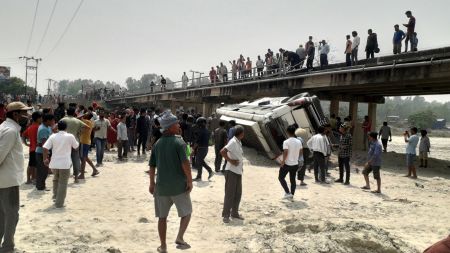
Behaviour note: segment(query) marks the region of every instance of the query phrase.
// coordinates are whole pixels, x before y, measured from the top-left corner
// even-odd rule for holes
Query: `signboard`
[[[5,79],[10,78],[10,67],[0,66],[0,79]]]

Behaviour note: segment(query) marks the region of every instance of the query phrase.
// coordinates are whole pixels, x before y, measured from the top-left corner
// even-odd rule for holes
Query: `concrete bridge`
[[[350,102],[350,115],[357,115],[358,103],[369,103],[367,115],[372,119],[373,129],[375,129],[376,119],[376,105],[384,102],[384,96],[428,95],[433,94],[450,94],[450,47],[436,49],[382,57],[360,61],[357,66],[348,67],[343,64],[333,64],[324,69],[309,71],[304,69],[262,78],[254,77],[248,80],[189,87],[185,89],[174,89],[162,92],[149,93],[110,99],[106,102],[110,107],[137,106],[157,106],[174,110],[180,107],[186,108],[194,108],[206,115],[211,114],[222,102],[226,104],[258,99],[264,97],[291,96],[304,92],[317,95],[321,100],[331,100],[330,113],[338,113],[340,101]]]

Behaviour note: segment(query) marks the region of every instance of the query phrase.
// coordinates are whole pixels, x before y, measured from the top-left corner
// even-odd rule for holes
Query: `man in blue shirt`
[[[405,177],[411,177],[415,179],[417,178],[416,169],[414,164],[416,156],[416,148],[419,141],[419,136],[417,135],[417,131],[418,131],[416,127],[413,127],[409,130],[411,130],[411,137],[408,131],[405,131],[404,136],[405,143],[407,143],[406,150],[406,162],[408,169],[408,173]]]
[[[379,142],[377,138],[378,132],[369,132],[368,135],[368,139],[371,145],[368,154],[368,160],[364,167],[363,173],[366,184],[362,189],[366,190],[370,190],[369,175],[373,170],[373,175],[377,182],[377,190],[371,192],[376,193],[381,193],[381,181],[380,172],[381,162],[382,146],[380,142]]]
[[[396,54],[400,54],[401,52],[402,42],[406,36],[404,32],[403,31],[399,29],[399,25],[397,23],[394,27],[395,30],[393,38],[393,53]]]
[[[44,114],[42,124],[38,127],[37,140],[36,157],[37,167],[36,186],[37,190],[45,190],[46,188],[45,182],[47,178],[48,174],[48,167],[44,163],[43,154],[43,150],[42,146],[52,133],[52,127],[55,123],[55,118],[53,114]]]

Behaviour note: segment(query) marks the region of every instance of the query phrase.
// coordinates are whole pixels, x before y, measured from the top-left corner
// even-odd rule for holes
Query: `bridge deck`
[[[148,93],[110,99],[108,103],[112,105],[129,104],[156,103],[160,101],[213,102],[222,101],[237,102],[245,100],[250,100],[266,96],[290,96],[306,91],[317,95],[322,99],[338,99],[342,101],[383,102],[383,96],[423,95],[430,94],[443,94],[450,93],[450,47],[435,49],[375,58],[376,59],[361,60],[357,66],[346,67],[344,63],[332,64],[323,69],[308,71],[304,69],[270,77],[257,78],[246,81],[239,80],[234,82],[220,83],[216,85],[209,85],[175,89],[163,92]]]

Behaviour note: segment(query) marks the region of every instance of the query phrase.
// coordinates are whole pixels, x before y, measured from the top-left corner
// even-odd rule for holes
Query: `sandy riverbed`
[[[246,148],[241,213],[246,219],[242,222],[233,221],[225,226],[220,218],[223,199],[224,177],[218,174],[209,181],[195,183],[192,197],[194,210],[193,217],[185,238],[193,247],[185,252],[375,252],[383,253],[398,252],[420,252],[429,245],[450,234],[450,202],[449,198],[450,188],[450,162],[434,160],[429,163],[440,172],[419,170],[419,180],[413,180],[402,177],[405,171],[403,155],[392,152],[385,154],[382,175],[382,196],[359,190],[363,183],[362,175],[355,170],[364,159],[364,153],[357,153],[353,160],[358,163],[352,166],[351,186],[336,184],[326,186],[315,184],[307,171],[307,186],[298,189],[293,202],[282,200],[282,189],[277,180],[278,168],[273,162],[257,154],[254,150]],[[159,243],[153,206],[153,198],[148,194],[147,158],[132,157],[127,163],[117,163],[113,153],[107,153],[105,165],[97,178],[88,177],[82,183],[75,185],[70,183],[65,209],[53,209],[50,192],[40,193],[28,185],[21,186],[21,202],[20,219],[16,235],[16,243],[20,252],[105,252],[109,249],[118,249],[122,252],[155,252]],[[178,219],[174,208],[169,216],[168,243],[174,242],[178,226]],[[206,162],[213,164],[213,149],[210,149]],[[173,244],[169,244],[169,252],[181,252]],[[333,166],[332,179],[338,175]],[[46,183],[52,187],[51,176]]]

